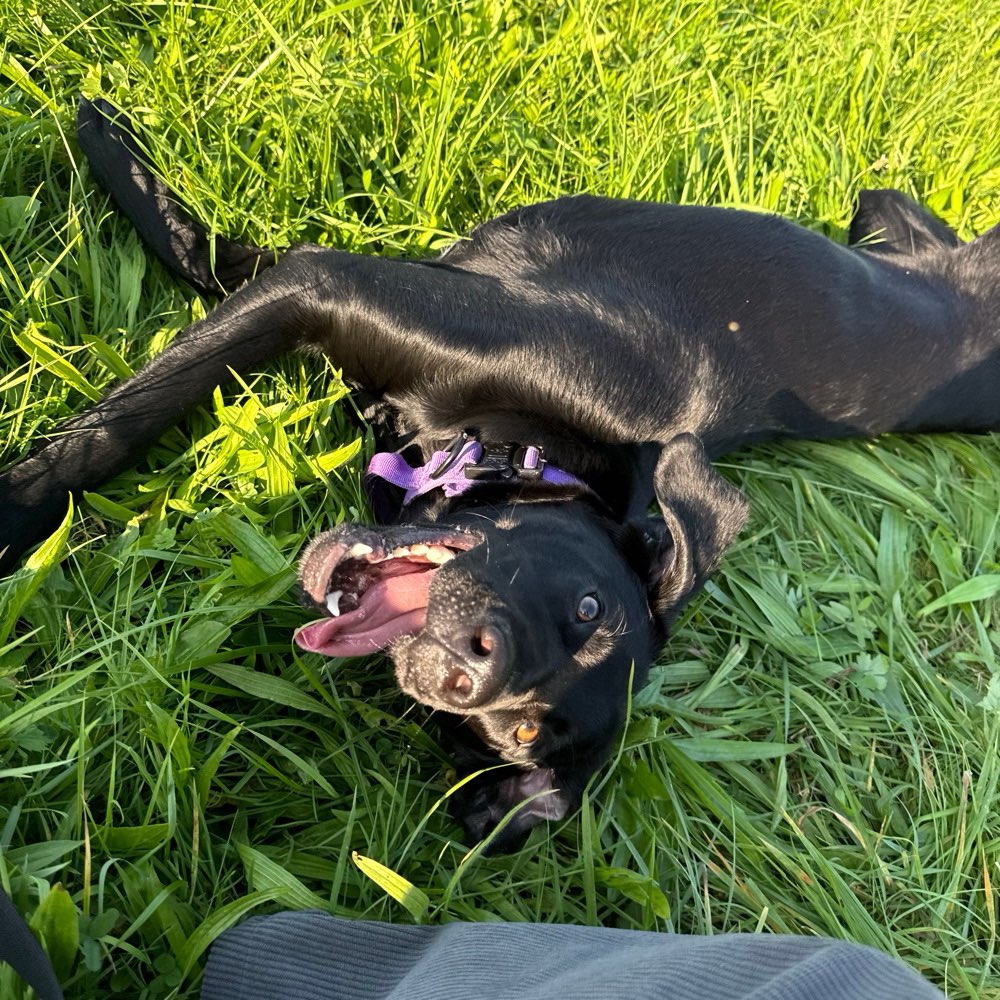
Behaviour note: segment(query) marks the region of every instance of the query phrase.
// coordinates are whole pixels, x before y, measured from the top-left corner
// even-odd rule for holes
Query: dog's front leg
[[[44,445],[0,476],[0,572],[8,571],[27,548],[53,531],[65,513],[68,495],[96,488],[134,463],[155,439],[234,375],[249,376],[291,349],[310,346],[327,352],[349,382],[382,393],[405,393],[432,372],[445,370],[469,349],[462,343],[462,330],[453,328],[455,314],[473,314],[482,297],[475,276],[458,279],[447,270],[417,263],[368,257],[315,247],[296,248],[255,281],[223,302],[208,318],[184,331],[164,352],[86,412],[58,427]]]
[[[160,355],[94,406],[56,429],[45,444],[0,476],[0,572],[9,571],[23,551],[55,529],[66,510],[68,495],[95,488],[135,462],[152,442],[234,373],[246,376],[262,369],[272,359],[295,347],[302,340],[303,328],[295,294],[281,264],[217,308],[208,318],[185,331]]]

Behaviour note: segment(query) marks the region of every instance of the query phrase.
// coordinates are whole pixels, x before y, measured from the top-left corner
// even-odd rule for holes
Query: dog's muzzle
[[[504,688],[510,678],[512,662],[512,642],[507,627],[501,622],[488,619],[480,622],[464,622],[446,630],[427,627],[402,649],[394,650],[398,681],[402,690],[420,702],[429,706],[459,713],[476,709],[493,700]]]

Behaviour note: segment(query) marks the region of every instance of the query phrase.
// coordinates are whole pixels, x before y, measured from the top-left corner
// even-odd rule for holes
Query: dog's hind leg
[[[892,270],[883,271],[886,286],[901,272],[918,277],[908,303],[916,303],[926,287],[945,288],[959,306],[961,321],[942,322],[936,335],[928,335],[920,348],[915,337],[887,341],[900,360],[892,368],[901,374],[904,391],[907,373],[920,374],[932,367],[937,384],[914,397],[909,411],[897,406],[899,415],[874,430],[919,431],[967,430],[972,431],[1000,430],[1000,287],[1000,226],[965,244],[946,224],[898,190],[884,189],[859,191],[857,210],[850,227],[849,240],[866,257]],[[900,400],[909,399],[905,391],[897,394]],[[925,311],[934,309],[931,301]]]
[[[962,242],[951,229],[927,210],[899,191],[892,189],[866,189],[859,192],[856,211],[850,225],[848,240],[850,244],[863,246],[866,251],[884,254],[911,254],[958,247]]]
[[[124,113],[102,98],[93,102],[81,97],[77,115],[77,137],[95,179],[134,226],[145,243],[166,267],[202,294],[215,296],[233,291],[277,260],[276,252],[234,242],[219,236],[211,237],[206,229],[179,206],[176,196],[155,173],[131,122]]]

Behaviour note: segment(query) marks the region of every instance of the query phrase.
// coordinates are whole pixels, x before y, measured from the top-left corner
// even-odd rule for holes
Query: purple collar
[[[411,467],[399,453],[381,452],[374,455],[367,469],[367,475],[378,477],[406,490],[403,502],[405,506],[424,493],[441,487],[447,497],[459,496],[478,482],[544,481],[560,485],[587,486],[581,480],[546,463],[541,448],[532,445],[524,446],[513,445],[487,446],[463,431],[454,439],[446,451],[435,451],[427,463],[417,468]]]

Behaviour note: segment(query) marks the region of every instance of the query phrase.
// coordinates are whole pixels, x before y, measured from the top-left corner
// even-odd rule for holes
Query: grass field
[[[141,466],[81,501],[69,529],[0,587],[0,880],[45,934],[72,998],[194,997],[209,943],[243,914],[318,905],[336,914],[397,921],[534,920],[706,933],[755,930],[851,938],[900,956],[956,997],[1000,998],[997,927],[1000,857],[1000,437],[954,436],[755,448],[722,464],[753,501],[751,524],[706,593],[689,608],[635,706],[620,752],[579,815],[534,835],[522,853],[493,860],[468,851],[442,805],[449,767],[420,711],[395,692],[386,661],[325,661],[290,644],[303,615],[292,592],[294,556],[312,532],[363,511],[358,475],[368,449],[332,367],[304,357],[220,394],[153,448]],[[89,179],[72,137],[75,94],[103,95],[131,111],[152,137],[155,162],[195,213],[226,234],[277,247],[307,239],[363,252],[423,254],[500,210],[570,191],[775,210],[842,240],[859,187],[896,186],[917,197],[968,239],[1000,221],[1000,19],[988,0],[597,3],[256,0],[8,3],[0,11],[0,443],[6,460],[149,358],[208,307],[154,264]],[[401,905],[370,858],[414,886]],[[0,971],[0,997],[19,996],[8,971]]]

